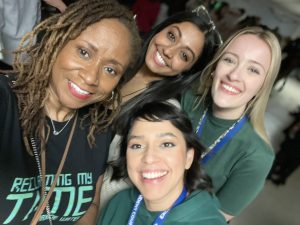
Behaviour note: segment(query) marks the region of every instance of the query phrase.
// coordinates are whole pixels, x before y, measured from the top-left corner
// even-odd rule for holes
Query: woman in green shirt
[[[211,188],[210,179],[204,175],[199,163],[200,155],[203,149],[199,142],[191,124],[187,116],[180,109],[169,103],[155,102],[137,106],[133,111],[129,118],[121,118],[121,120],[126,120],[124,128],[120,127],[122,136],[120,158],[114,164],[114,171],[112,179],[123,179],[129,176],[136,188],[125,189],[114,196],[102,213],[102,216],[98,223],[103,225],[124,224],[147,225],[154,224],[175,225],[179,224],[190,225],[197,225],[201,224],[210,225],[226,225],[225,217],[220,213],[216,200],[210,193]]]
[[[183,96],[181,102],[183,110],[187,112],[200,139],[207,149],[206,153],[202,155],[205,170],[212,179],[215,193],[221,204],[221,209],[228,220],[240,213],[257,195],[262,188],[266,177],[271,167],[274,158],[274,154],[266,133],[264,125],[264,115],[269,96],[280,66],[281,56],[281,50],[277,38],[271,32],[258,27],[249,27],[239,31],[231,36],[220,48],[213,59],[203,71],[200,84],[194,93],[188,92]]]

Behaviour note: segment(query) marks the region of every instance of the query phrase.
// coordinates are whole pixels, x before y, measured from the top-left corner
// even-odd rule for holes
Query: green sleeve
[[[245,157],[237,161],[235,166],[232,169],[232,171],[226,182],[217,192],[217,196],[221,204],[221,210],[231,215],[237,215],[248,205],[252,202],[262,189],[265,183],[265,179],[269,172],[273,162],[274,156],[271,149],[261,149],[262,146],[255,146],[256,148],[260,148],[252,154],[248,155]],[[270,154],[265,154],[265,151],[270,151]]]

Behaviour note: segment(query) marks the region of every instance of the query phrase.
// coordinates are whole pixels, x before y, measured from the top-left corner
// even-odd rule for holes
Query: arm
[[[266,177],[271,167],[274,158],[270,155],[252,154],[238,160],[236,164],[233,168],[225,184],[218,190],[216,194],[221,204],[221,210],[227,221],[231,219],[236,215],[237,215],[253,201],[262,189],[264,185]]]
[[[45,0],[43,1],[50,5],[56,8],[61,12],[64,12],[67,7],[63,1],[61,0]]]
[[[95,225],[97,221],[97,215],[99,210],[100,198],[100,192],[103,180],[103,175],[101,175],[98,179],[96,186],[96,189],[94,198],[92,203],[88,210],[87,210],[85,214],[80,220],[75,223],[77,225]]]

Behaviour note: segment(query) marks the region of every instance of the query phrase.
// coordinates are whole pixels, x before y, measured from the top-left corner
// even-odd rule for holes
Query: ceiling
[[[293,39],[300,37],[300,0],[223,0],[229,3],[231,7],[240,8],[244,8],[248,15],[253,15],[258,16],[262,19],[260,20],[263,25],[266,25],[272,29],[278,28],[278,32],[283,36],[287,37],[291,37]]]

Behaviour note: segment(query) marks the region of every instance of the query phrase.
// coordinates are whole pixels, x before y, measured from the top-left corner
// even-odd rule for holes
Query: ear
[[[185,169],[188,170],[191,166],[193,162],[194,156],[194,148],[191,148],[187,150],[186,157]]]

